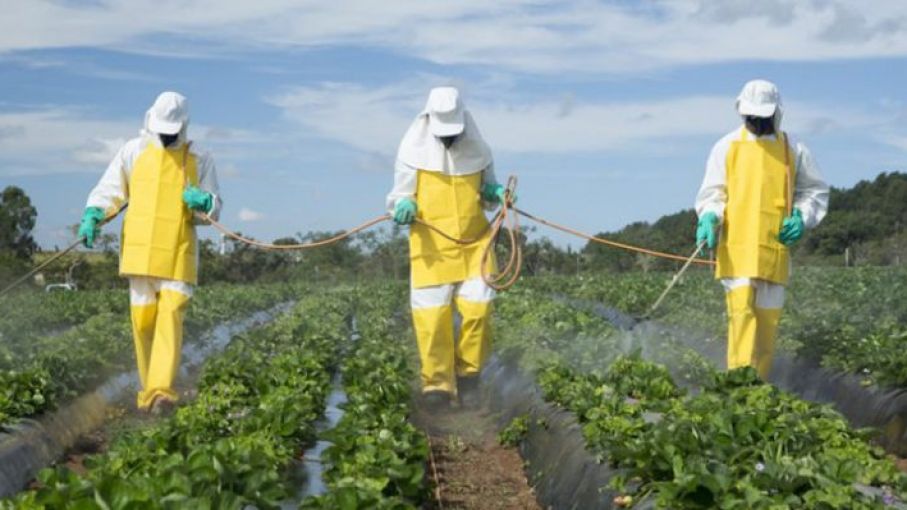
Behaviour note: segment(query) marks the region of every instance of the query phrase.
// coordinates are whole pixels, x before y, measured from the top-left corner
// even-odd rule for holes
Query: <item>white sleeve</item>
[[[794,195],[794,207],[801,210],[805,228],[812,228],[818,225],[826,215],[828,209],[829,193],[829,186],[822,178],[817,164],[808,148],[801,143],[796,143],[796,150],[796,179]]]
[[[213,159],[207,151],[197,157],[197,166],[199,178],[199,188],[206,192],[211,193],[213,197],[212,204],[212,208],[208,213],[210,217],[216,221],[218,221],[222,203],[219,193],[219,186],[215,167]]]
[[[108,166],[100,180],[90,193],[85,207],[96,207],[102,209],[108,217],[118,213],[128,201],[129,197],[128,183],[133,164],[137,155],[138,145],[137,141],[129,141],[121,147]]]
[[[711,212],[717,215],[720,221],[723,217],[727,200],[726,185],[726,163],[727,155],[730,145],[726,136],[713,147],[707,161],[705,174],[696,199],[695,208],[698,216],[702,217],[705,213]]]
[[[395,164],[394,183],[392,191],[387,195],[386,202],[386,209],[392,214],[398,200],[405,198],[413,198],[415,194],[417,181],[417,169],[397,159]]]

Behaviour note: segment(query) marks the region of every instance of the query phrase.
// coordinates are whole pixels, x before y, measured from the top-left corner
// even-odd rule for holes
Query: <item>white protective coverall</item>
[[[430,232],[423,225],[413,224],[410,230],[411,282],[411,307],[420,352],[423,392],[442,391],[453,396],[457,395],[456,377],[477,376],[489,353],[491,302],[496,293],[481,278],[480,259],[487,240],[470,247],[462,248]],[[482,138],[471,115],[463,106],[456,88],[442,87],[432,90],[426,107],[415,119],[402,139],[396,160],[394,186],[385,203],[391,212],[401,199],[416,200],[418,217],[457,237],[468,238],[481,234],[487,222],[483,212],[494,208],[495,204],[483,202],[479,192],[484,184],[496,185],[491,151]],[[459,341],[454,341],[452,309],[454,303],[463,320]],[[438,136],[460,135],[448,150]]]
[[[214,162],[209,154],[187,140],[188,108],[184,96],[165,91],[146,113],[144,126],[139,136],[126,142],[117,153],[88,198],[86,207],[98,207],[111,217],[127,205],[121,243],[120,274],[129,278],[131,315],[139,376],[142,388],[137,397],[138,408],[149,408],[160,396],[174,402],[178,396],[171,388],[179,367],[183,316],[197,280],[198,252],[194,229],[197,221],[182,201],[182,190],[190,183],[213,195],[210,217],[217,219],[221,206]],[[158,135],[162,134],[178,134],[177,142],[164,149]]]

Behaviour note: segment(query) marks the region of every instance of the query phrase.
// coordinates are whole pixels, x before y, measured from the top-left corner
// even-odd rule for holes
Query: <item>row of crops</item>
[[[828,406],[809,403],[772,386],[760,383],[750,368],[724,373],[668,335],[660,338],[638,338],[613,328],[601,318],[549,299],[547,291],[522,288],[503,294],[497,302],[497,337],[499,354],[535,376],[546,400],[574,414],[581,425],[588,449],[621,473],[610,481],[614,505],[626,507],[709,508],[880,508],[897,503],[907,492],[907,479],[881,449],[871,446],[865,432],[853,430],[841,415]]]
[[[195,397],[168,419],[120,433],[105,452],[86,461],[87,471],[79,474],[63,467],[43,471],[33,489],[0,504],[0,508],[391,508],[418,508],[429,500],[426,471],[429,449],[425,436],[409,422],[416,365],[403,285],[375,284],[353,288],[341,287],[308,295],[270,325],[247,332],[205,363]],[[500,296],[496,303],[495,350],[503,362],[515,364],[533,377],[544,399],[576,417],[588,450],[617,471],[601,506],[695,508],[906,508],[907,480],[888,456],[869,442],[870,432],[854,430],[832,407],[810,403],[758,380],[750,369],[724,373],[672,331],[623,332],[601,317],[550,297],[556,292],[610,303],[628,313],[641,313],[666,284],[664,275],[628,275],[617,277],[528,280]],[[40,394],[53,396],[49,404],[9,417],[33,415],[99,382],[89,371],[132,369],[125,308],[115,319],[121,322],[115,341],[89,329],[93,312],[72,311],[72,322],[60,321],[49,333],[11,344],[29,363],[4,369],[6,376],[62,366],[71,371],[73,386],[55,389],[58,379],[49,377]],[[794,335],[837,330],[840,336],[825,343],[843,342],[841,309],[826,303],[823,310],[796,310],[800,303],[852,287],[877,294],[883,305],[861,303],[861,311],[882,320],[851,323],[870,329],[898,321],[895,291],[877,272],[860,270],[828,276],[801,272],[795,281],[784,345],[795,352],[810,352]],[[667,323],[714,331],[715,338],[723,338],[724,316],[720,287],[707,275],[694,274],[672,295],[661,318]],[[193,308],[194,328],[302,294],[298,289],[279,287],[225,287],[199,293]],[[338,377],[347,399],[339,424],[319,436],[332,444],[321,455],[325,492],[299,500],[294,471],[318,434],[315,429]],[[91,366],[76,344],[90,342]],[[50,366],[50,353],[68,361]],[[821,318],[811,329],[806,317]],[[827,355],[823,362],[844,369]],[[876,367],[865,375],[879,378]],[[125,297],[108,304],[114,310]]]
[[[790,283],[779,335],[779,348],[798,357],[814,360],[831,369],[860,375],[866,384],[899,387],[907,386],[907,351],[902,347],[907,334],[907,269],[866,267],[862,268],[797,268]],[[604,303],[630,315],[644,315],[670,280],[670,275],[663,273],[630,273],[617,275],[608,274],[533,279],[530,284],[536,289]],[[655,318],[661,322],[708,335],[722,342],[726,331],[723,288],[705,270],[688,273],[663,304]]]
[[[0,304],[5,314],[0,322],[0,428],[22,418],[35,416],[97,386],[113,373],[134,369],[133,347],[128,310],[128,297],[125,291],[89,292],[46,294],[25,294]],[[252,311],[265,309],[296,294],[300,289],[287,285],[262,285],[258,286],[221,286],[201,288],[196,292],[186,320],[187,338],[193,338],[197,333],[220,322],[244,316]]]
[[[396,509],[415,508],[425,502],[428,495],[425,467],[430,453],[426,437],[409,422],[411,397],[416,374],[412,360],[413,341],[410,334],[400,334],[408,328],[408,316],[403,315],[403,289],[394,286],[359,289],[355,315],[360,337],[348,345],[341,368],[344,389],[348,398],[343,417],[336,427],[324,435],[333,444],[324,453],[326,494],[303,501],[302,508],[345,509]]]
[[[304,508],[415,508],[426,499],[425,467],[428,454],[427,439],[408,422],[413,373],[409,339],[399,337],[404,317],[392,313],[401,309],[402,288],[394,288],[338,289],[305,298],[271,324],[237,336],[223,352],[207,361],[199,378],[197,398],[179,408],[173,416],[148,426],[124,431],[111,444],[106,452],[87,459],[85,474],[62,467],[42,471],[34,488],[0,504],[0,508],[215,508],[219,509],[276,508],[297,503]],[[333,443],[323,456],[325,493],[296,503],[292,469],[300,456],[316,440],[316,423],[323,413],[333,377],[340,372],[348,399],[342,421],[325,435]],[[362,325],[358,334],[354,336],[354,325]]]

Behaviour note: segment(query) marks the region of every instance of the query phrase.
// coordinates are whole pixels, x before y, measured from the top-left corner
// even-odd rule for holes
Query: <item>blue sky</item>
[[[844,187],[883,171],[904,170],[907,109],[903,92],[907,74],[907,5],[895,0],[866,3],[831,0],[559,1],[526,0],[437,2],[421,0],[392,2],[259,0],[255,2],[108,0],[76,2],[35,0],[6,9],[0,24],[0,183],[23,186],[40,210],[36,238],[47,248],[72,238],[65,227],[78,221],[86,196],[121,143],[137,134],[145,111],[161,90],[177,90],[189,97],[192,117],[190,136],[213,153],[221,180],[225,224],[264,240],[308,230],[339,230],[380,214],[391,183],[395,147],[432,86],[454,84],[462,89],[468,105],[495,154],[498,177],[515,174],[520,178],[520,205],[527,210],[590,232],[616,229],[631,221],[650,220],[692,205],[711,144],[739,123],[733,111],[734,98],[745,81],[762,77],[779,83],[785,104],[785,127],[811,147],[829,183]],[[582,244],[542,228],[536,233],[578,246]]]

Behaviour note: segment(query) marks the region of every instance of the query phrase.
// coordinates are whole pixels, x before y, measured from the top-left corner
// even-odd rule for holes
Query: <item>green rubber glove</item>
[[[717,236],[718,216],[713,212],[707,212],[699,218],[696,233],[696,244],[698,245],[705,241],[706,245],[709,249],[714,249],[717,244]]]
[[[500,184],[489,184],[487,183],[482,185],[481,192],[482,199],[487,202],[494,203],[504,203],[506,196],[506,187]],[[518,199],[514,194],[511,198],[511,203],[515,203]]]
[[[393,219],[396,224],[401,225],[409,225],[414,221],[416,214],[417,207],[415,201],[409,198],[404,198],[397,201],[394,208]]]
[[[210,212],[213,206],[213,195],[194,186],[189,186],[183,193],[183,200],[189,209],[206,213]]]
[[[804,224],[801,211],[795,208],[792,212],[792,215],[783,220],[778,240],[786,246],[790,246],[797,242],[802,236],[804,232]]]
[[[106,217],[103,209],[96,207],[87,207],[83,214],[78,231],[78,235],[86,248],[93,248],[94,241],[100,230],[98,226]]]

